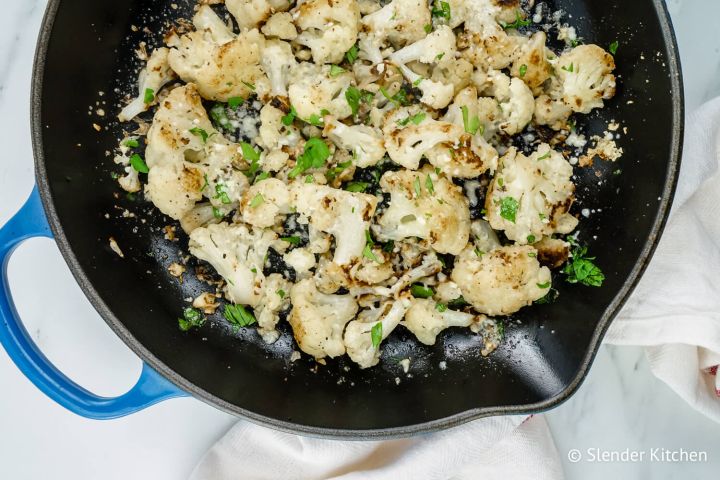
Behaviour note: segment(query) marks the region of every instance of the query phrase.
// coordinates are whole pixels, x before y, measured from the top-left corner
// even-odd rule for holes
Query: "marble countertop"
[[[204,452],[233,424],[234,418],[191,398],[171,400],[133,416],[108,422],[86,420],[69,413],[49,400],[23,377],[0,348],[0,461],[3,479],[105,479],[150,478],[157,480],[185,478]],[[716,478],[720,463],[720,427],[693,410],[651,374],[642,349],[603,346],[586,381],[572,399],[546,415],[569,479],[606,479],[612,475],[625,479]],[[120,394],[135,382],[141,363],[98,317],[76,284],[53,242],[39,239],[27,242],[15,254],[9,264],[12,291],[27,327],[47,356],[76,381],[99,394]],[[0,130],[3,134],[5,154],[0,162],[0,224],[4,223],[21,205],[33,185],[32,158],[28,103],[34,46],[46,0],[5,0],[0,18]],[[668,0],[679,42],[685,78],[687,112],[720,93],[720,35],[707,19],[720,19],[720,2],[713,0]],[[663,448],[708,451],[708,462],[691,464],[649,463],[572,463],[566,459],[569,450],[593,447],[613,450]],[[36,301],[38,291],[43,292],[43,302]]]

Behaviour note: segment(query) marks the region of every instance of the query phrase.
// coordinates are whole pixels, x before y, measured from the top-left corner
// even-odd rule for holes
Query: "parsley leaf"
[[[137,154],[133,154],[130,158],[130,164],[137,172],[142,173],[148,173],[149,169],[145,162],[141,156]]]
[[[415,177],[413,184],[414,191],[418,199],[421,195],[421,188],[420,179],[419,177]]]
[[[514,23],[508,24],[500,21],[500,23],[504,30],[511,29],[518,29],[522,27],[526,27],[531,24],[530,20],[523,20],[521,14],[518,9],[516,12],[516,19]]]
[[[370,230],[366,230],[366,244],[363,251],[363,257],[378,263],[382,263],[375,253],[371,250],[374,245],[374,242],[369,231]]]
[[[205,318],[199,310],[192,308],[188,307],[183,310],[183,317],[178,319],[178,325],[180,330],[184,332],[189,330],[193,328],[202,326],[205,322]]]
[[[546,282],[541,284],[539,283],[536,284],[538,288],[542,289],[546,289],[550,287],[551,283],[550,281]]]
[[[519,68],[519,74],[522,79],[526,74],[528,68],[526,64],[522,64]]]
[[[410,290],[412,295],[416,298],[428,298],[432,297],[435,293],[432,288],[416,283],[412,285]]]
[[[235,326],[240,327],[246,327],[255,323],[256,323],[256,319],[253,314],[248,311],[243,305],[226,305],[223,314],[228,321]]]
[[[155,94],[154,90],[150,88],[146,88],[144,92],[144,97],[143,99],[145,104],[151,104],[155,99]]]
[[[287,114],[283,116],[281,120],[284,126],[290,126],[293,122],[297,116],[297,112],[293,106],[292,107],[291,105],[290,110]]]
[[[412,122],[415,125],[419,125],[426,117],[426,112],[419,112],[419,113],[397,121],[397,124],[401,126],[405,126]]]
[[[370,184],[366,182],[349,182],[345,188],[348,192],[352,192],[356,193],[361,192],[365,192],[368,187]]]
[[[203,129],[198,127],[195,127],[191,129],[190,128],[189,132],[194,135],[199,137],[202,139],[203,143],[206,143],[209,136],[207,132]]]
[[[213,206],[212,209],[213,216],[217,219],[220,220],[224,218],[224,216],[221,210],[216,207]]]
[[[257,193],[253,198],[250,203],[250,207],[252,208],[256,208],[265,202],[265,200],[261,193]]]
[[[519,205],[518,201],[512,197],[505,197],[501,200],[500,207],[500,216],[505,219],[513,223],[516,221],[516,216]]]
[[[232,203],[227,193],[227,187],[223,184],[218,183],[215,187],[216,194],[213,198],[221,200],[222,204],[228,204]]]
[[[371,332],[371,336],[372,344],[374,348],[378,348],[382,340],[383,334],[382,322],[378,322],[372,327]]]
[[[568,66],[562,66],[561,69],[571,73],[574,71],[574,64],[572,63]]]
[[[303,154],[300,155],[297,160],[296,165],[288,174],[289,178],[295,178],[300,174],[311,168],[321,168],[330,155],[330,151],[326,143],[320,137],[311,137],[305,144]]]
[[[241,142],[240,146],[241,146],[242,153],[245,160],[249,160],[252,162],[260,160],[260,153],[253,148],[252,145],[246,142]]]
[[[280,237],[280,240],[284,241],[293,245],[297,245],[301,242],[301,238],[298,236],[289,236],[287,237]]]
[[[450,22],[451,18],[451,11],[450,4],[444,1],[440,1],[434,3],[431,13],[432,17],[437,18],[442,18],[446,20],[444,21]]]
[[[232,97],[228,99],[228,106],[233,109],[237,109],[240,105],[242,105],[245,101],[243,97],[238,96],[236,97]]]
[[[257,175],[253,183],[256,184],[271,177],[270,173],[268,172],[262,172],[258,175]]]
[[[601,287],[605,277],[600,268],[593,263],[594,257],[587,257],[587,247],[576,246],[573,250],[572,255],[565,267],[563,271],[567,276],[566,280],[570,283],[581,283],[587,286]]]
[[[139,147],[139,143],[137,139],[131,138],[129,138],[123,142],[123,145],[129,148],[135,148]]]
[[[365,90],[361,90],[353,86],[349,86],[345,93],[345,97],[348,104],[351,108],[353,116],[357,116],[359,109],[361,103],[367,103],[371,102],[374,97],[373,93]]]
[[[474,116],[473,118],[469,118],[469,111],[467,106],[462,106],[461,108],[464,127],[466,132],[472,135],[476,134],[480,128],[480,121],[478,117]]]
[[[527,242],[530,244],[535,243],[536,237],[533,235],[531,234],[527,236]]]
[[[329,75],[330,73],[330,77],[336,77],[346,71],[345,69],[337,65],[332,64],[334,65],[331,65]]]
[[[256,87],[255,86],[254,84],[249,82],[243,81],[241,82],[248,88],[253,91],[254,91]]]
[[[436,310],[441,313],[447,311],[448,307],[446,304],[441,303],[437,303],[435,307]]]
[[[619,46],[619,42],[616,40],[617,41],[613,41],[609,46],[608,51],[614,56],[616,53]]]
[[[425,186],[429,193],[432,195],[434,194],[434,185],[431,176],[428,174],[425,181]]]
[[[347,59],[348,63],[353,64],[357,59],[359,54],[358,53],[358,49],[357,45],[358,44],[354,45],[346,52],[345,57]]]

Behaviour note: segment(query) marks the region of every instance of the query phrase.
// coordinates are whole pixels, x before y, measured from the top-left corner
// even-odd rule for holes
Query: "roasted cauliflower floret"
[[[294,11],[295,24],[301,31],[295,41],[299,44],[306,46],[311,50],[314,62],[321,64],[341,62],[345,54],[356,42],[359,28],[360,14],[357,0],[307,0],[299,4]]]
[[[262,54],[261,64],[268,77],[270,84],[270,96],[287,96],[287,88],[291,70],[296,63],[290,44],[280,40],[267,40]]]
[[[560,99],[554,99],[547,95],[543,94],[535,99],[535,104],[534,121],[540,125],[546,125],[555,130],[559,130],[567,128],[567,123],[572,112],[570,106]]]
[[[302,147],[302,137],[299,130],[293,125],[286,125],[281,121],[286,113],[270,104],[266,104],[261,110],[260,115],[260,126],[258,130],[259,135],[255,140],[257,144],[263,147],[265,151],[265,155],[261,162],[263,171],[279,171],[284,167],[289,157],[289,152],[295,152]]]
[[[452,100],[454,94],[455,88],[453,84],[447,84],[427,78],[426,79],[403,64],[397,66],[408,82],[418,87],[422,94],[420,98],[421,102],[435,109],[440,109],[446,107]]]
[[[253,92],[263,93],[268,91],[268,81],[260,65],[261,56],[265,45],[265,37],[256,30],[245,31],[236,36],[232,32],[217,16],[208,5],[202,5],[193,20],[197,30],[178,37],[168,55],[169,64],[183,81],[196,83],[200,94],[207,99],[225,101],[234,97],[246,98]]]
[[[450,27],[443,25],[423,38],[392,53],[389,58],[394,64],[407,64],[414,61],[429,64],[435,63],[442,59],[446,56],[450,58],[454,56],[456,51],[455,42],[455,36]]]
[[[456,259],[451,278],[460,288],[464,297],[478,312],[490,315],[509,315],[543,297],[548,293],[551,283],[551,275],[548,267],[541,267],[536,257],[536,251],[532,246],[515,246],[501,247],[479,256],[470,246]]]
[[[365,39],[361,38],[361,51],[364,43],[377,51],[380,59],[372,63],[378,63],[383,60],[379,52],[381,48],[389,44],[397,48],[419,40],[426,36],[425,26],[431,24],[431,16],[428,2],[424,0],[393,0],[377,11],[362,17],[362,23],[366,34]]]
[[[249,230],[245,225],[221,223],[195,229],[190,234],[189,250],[192,255],[211,264],[220,276],[226,280],[225,293],[228,299],[235,304],[258,306],[263,296],[265,277],[263,273],[264,260],[271,243],[277,239],[277,235],[269,230]]]
[[[528,157],[512,148],[500,159],[500,166],[488,190],[486,201],[487,219],[495,230],[503,230],[508,238],[521,244],[532,243],[533,238],[539,239],[544,235],[550,235],[554,233],[570,233],[577,224],[577,220],[567,213],[573,201],[574,185],[571,180],[572,168],[559,152],[553,151],[547,144],[542,144],[537,151]]]
[[[285,0],[225,0],[226,7],[236,20],[241,30],[249,30],[257,27],[268,19],[275,12],[283,12],[289,9],[292,3]]]
[[[295,184],[292,193],[292,205],[296,208],[298,213],[305,215],[309,218],[310,227],[332,235],[335,239],[336,245],[333,262],[339,265],[349,264],[352,260],[361,257],[366,244],[366,235],[378,201],[375,196],[361,193],[354,193],[325,186],[310,184]]]
[[[249,183],[242,173],[233,168],[234,163],[241,167],[242,158],[237,148],[215,131],[201,103],[201,99],[193,83],[173,89],[157,110],[147,136],[146,162],[149,168],[146,195],[163,213],[179,221],[193,209],[194,205],[205,196],[218,207],[229,206],[237,201]]]
[[[166,48],[158,48],[153,51],[149,59],[145,68],[140,71],[138,81],[139,94],[136,98],[123,108],[118,117],[121,122],[129,121],[141,113],[148,110],[149,107],[157,103],[157,95],[162,87],[174,79],[175,75],[168,62],[168,56],[169,50]]]
[[[340,148],[348,150],[352,153],[354,164],[361,168],[366,168],[377,164],[383,157],[386,151],[381,133],[370,127],[365,125],[355,125],[349,126],[331,117],[326,116],[323,134]]]
[[[536,94],[540,93],[542,86],[549,77],[550,79],[551,66],[547,59],[546,48],[546,34],[543,32],[537,32],[523,45],[518,50],[517,55],[512,65],[511,74],[515,77],[519,78]]]
[[[263,287],[263,298],[255,308],[255,314],[258,325],[258,332],[266,343],[274,343],[279,337],[279,333],[275,328],[280,319],[279,314],[290,306],[290,292],[292,284],[277,273],[266,276]]]
[[[429,150],[438,145],[448,147],[455,144],[463,134],[463,128],[452,123],[434,120],[427,114],[416,107],[403,107],[391,111],[385,116],[383,128],[387,153],[394,162],[408,169],[415,170],[419,167],[420,160]]]
[[[450,310],[444,306],[440,307],[434,300],[428,299],[412,299],[412,305],[405,315],[402,325],[412,332],[421,343],[428,345],[434,345],[438,334],[444,330],[451,327],[470,327],[480,322],[486,318],[484,315],[478,315]]]
[[[383,191],[391,194],[390,205],[379,220],[380,236],[383,240],[399,240],[410,237],[425,238],[436,252],[458,255],[468,242],[470,219],[468,203],[460,188],[442,176],[437,175],[431,167],[418,172],[406,170],[385,173],[380,180],[380,185]]]
[[[570,51],[560,56],[555,65],[555,72],[561,85],[562,99],[573,111],[586,114],[595,108],[603,108],[603,100],[608,100],[614,96],[616,89],[615,77],[612,73],[615,67],[613,56],[595,44],[577,46]]]
[[[409,294],[397,299],[397,300],[386,302],[376,309],[362,310],[357,320],[353,320],[347,325],[344,335],[344,341],[349,357],[362,368],[368,368],[378,364],[380,357],[380,344],[397,326],[403,318],[411,304]]]
[[[246,223],[257,227],[264,228],[273,226],[278,219],[278,216],[291,213],[290,204],[290,193],[286,184],[280,180],[273,178],[269,178],[253,185],[244,193],[240,205],[240,209],[242,213],[242,220]]]
[[[261,32],[267,37],[276,37],[283,40],[294,40],[297,36],[297,31],[290,13],[286,12],[278,12],[270,17],[263,27],[261,28]],[[290,6],[290,1],[285,3]]]
[[[289,322],[292,327],[295,339],[302,351],[318,359],[343,355],[346,351],[343,336],[346,324],[354,318],[358,310],[358,305],[351,295],[329,295],[318,292],[313,279],[306,279],[299,282],[291,288],[291,301],[293,305],[293,309],[289,317]]]
[[[352,115],[352,110],[345,97],[345,93],[352,81],[352,74],[347,72],[334,76],[330,75],[331,65],[317,65],[312,63],[304,62],[294,67],[291,71],[291,77],[289,89],[289,98],[299,117],[303,119],[310,119],[313,115],[322,116],[325,111],[337,118],[342,119]]]

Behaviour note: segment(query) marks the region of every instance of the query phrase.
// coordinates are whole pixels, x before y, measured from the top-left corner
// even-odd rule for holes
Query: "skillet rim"
[[[331,439],[358,440],[372,440],[405,438],[422,433],[429,433],[453,427],[480,418],[499,415],[515,415],[539,413],[556,407],[570,398],[584,381],[598,351],[602,340],[611,322],[619,312],[640,280],[654,253],[667,221],[678,181],[683,144],[685,103],[682,74],[677,42],[667,6],[663,0],[653,0],[667,53],[672,97],[672,123],[673,129],[666,180],[661,199],[648,239],[625,283],[603,314],[596,328],[585,356],[575,377],[560,393],[541,402],[523,405],[476,408],[440,419],[408,426],[366,430],[357,430],[307,426],[260,415],[225,401],[202,389],[179,375],[139,342],[107,306],[87,277],[72,251],[54,206],[45,167],[42,120],[42,97],[46,55],[56,15],[62,0],[49,0],[39,34],[34,60],[30,102],[31,112],[31,128],[36,180],[42,203],[56,243],[75,279],[92,305],[117,336],[141,359],[179,388],[196,398],[220,410],[261,425],[288,433]]]

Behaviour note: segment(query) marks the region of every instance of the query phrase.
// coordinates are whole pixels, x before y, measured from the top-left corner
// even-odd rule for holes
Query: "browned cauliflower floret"
[[[291,213],[290,204],[290,193],[286,184],[280,180],[272,178],[261,181],[253,185],[244,193],[240,203],[240,209],[242,213],[242,218],[244,222],[254,226],[264,228],[273,226],[278,220],[279,215]]]
[[[268,91],[268,81],[260,65],[261,56],[265,43],[264,36],[255,29],[243,32],[236,36],[217,16],[208,5],[202,5],[193,20],[197,30],[181,36],[174,41],[168,57],[169,64],[182,80],[197,84],[199,92],[204,98],[222,101],[235,97],[245,98],[255,91],[263,93]]]
[[[331,65],[318,65],[307,62],[303,62],[294,67],[291,71],[289,90],[289,98],[299,117],[306,120],[313,116],[321,117],[327,112],[337,118],[342,119],[348,117],[352,114],[352,110],[345,97],[345,93],[352,83],[352,74],[347,72],[336,75],[331,75]]]
[[[388,44],[398,48],[426,37],[425,26],[431,24],[431,18],[429,4],[426,0],[393,0],[373,13],[364,16],[361,20],[364,32],[360,37],[360,50],[363,57],[373,63],[380,63],[383,59],[382,51]]]
[[[293,309],[289,317],[289,322],[292,327],[295,338],[301,350],[317,359],[324,358],[328,356],[333,358],[344,354],[346,350],[343,340],[343,333],[348,322],[355,318],[358,308],[356,301],[351,295],[329,295],[318,292],[313,279],[307,279],[299,282],[291,288],[291,300]]]
[[[130,102],[127,106],[123,108],[118,117],[121,122],[129,121],[152,106],[157,103],[157,95],[164,85],[175,79],[175,73],[172,71],[168,62],[168,56],[169,50],[166,48],[158,48],[152,52],[145,68],[141,70],[138,80],[139,93],[137,98]]]
[[[550,78],[551,68],[550,64],[547,59],[546,46],[546,34],[543,32],[537,32],[525,43],[518,50],[511,69],[511,74],[515,77],[522,79],[529,88],[536,94],[540,93],[541,88],[548,78]]]
[[[313,60],[319,64],[341,62],[346,51],[350,49],[356,42],[359,28],[360,14],[357,0],[307,0],[299,4],[293,12],[295,23],[301,32],[295,40],[299,44],[306,46],[311,49]]]
[[[567,213],[573,201],[574,185],[571,180],[572,167],[559,152],[555,152],[548,145],[542,144],[537,151],[528,157],[512,148],[501,158],[498,170],[488,191],[486,199],[487,218],[494,229],[503,231],[508,238],[521,244],[532,243],[534,238],[539,239],[544,235],[550,235],[554,233],[570,233],[577,224],[577,219]]]
[[[615,67],[613,56],[596,45],[589,44],[578,46],[559,57],[554,66],[560,85],[559,95],[573,111],[588,114],[593,108],[603,108],[603,101],[613,97],[616,89],[615,77],[612,73]]]
[[[490,315],[509,315],[545,296],[549,291],[551,283],[551,275],[548,267],[541,267],[536,257],[536,250],[529,246],[505,246],[483,254],[469,247],[456,259],[451,278],[461,289],[463,296],[478,312]]]
[[[412,305],[405,315],[402,325],[412,332],[421,343],[428,345],[434,345],[438,334],[444,330],[451,327],[470,327],[486,319],[485,315],[478,315],[450,310],[445,307],[440,308],[438,303],[430,299],[413,299]]]
[[[380,229],[380,237],[385,240],[400,240],[410,237],[426,239],[435,251],[442,253],[458,254],[468,242],[470,225],[470,216],[468,202],[461,189],[443,176],[438,176],[432,168],[426,168],[418,172],[406,170],[385,173],[382,177],[380,183],[382,189],[391,195],[390,205],[378,222]]]
[[[235,18],[242,30],[249,30],[257,27],[268,19],[275,12],[282,12],[289,9],[292,3],[285,0],[224,0],[228,10]]]

